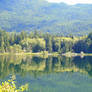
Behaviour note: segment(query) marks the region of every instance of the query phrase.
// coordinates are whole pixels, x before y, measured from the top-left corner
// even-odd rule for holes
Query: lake
[[[18,87],[27,83],[29,84],[29,87],[27,92],[92,92],[92,57],[76,57],[72,58],[64,57],[58,56],[60,57],[40,57],[34,56],[36,57],[28,56],[0,56],[0,80],[1,82],[6,80],[10,79],[12,75],[15,75],[16,77],[16,83],[17,87]]]

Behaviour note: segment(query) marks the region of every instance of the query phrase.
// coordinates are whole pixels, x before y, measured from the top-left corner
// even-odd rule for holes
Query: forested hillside
[[[83,4],[71,5],[67,5],[63,3],[58,4],[52,3],[48,3],[47,1],[43,0],[0,0],[0,28],[6,30],[10,32],[11,31],[15,31],[19,32],[23,30],[30,31],[38,30],[39,31],[52,33],[57,34],[61,33],[63,35],[71,34],[78,35],[83,35],[87,34],[92,31],[92,5],[90,4]]]
[[[83,52],[88,53],[92,53],[92,34],[91,32],[88,36],[78,37],[72,36],[68,37],[58,36],[54,35],[54,36],[47,33],[46,34],[40,33],[37,32],[37,31],[29,33],[29,34],[24,31],[23,31],[19,33],[12,32],[12,33],[4,31],[1,30],[0,33],[0,53],[24,53],[22,52],[29,53],[27,52],[32,53],[43,52],[43,53],[47,52],[45,53],[51,53],[56,52],[60,54],[68,52],[74,52],[79,53]]]

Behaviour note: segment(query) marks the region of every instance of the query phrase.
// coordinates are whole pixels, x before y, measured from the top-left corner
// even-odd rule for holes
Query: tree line
[[[44,33],[46,34],[40,32],[40,33],[36,31],[28,33],[24,31],[20,32],[21,33],[13,32],[8,32],[1,30],[0,31],[0,53],[10,52],[11,53],[29,52],[34,53],[44,51],[48,51],[50,53],[54,52],[63,53],[71,51],[72,52],[80,53],[82,51],[86,53],[92,53],[92,33],[88,33],[90,34],[87,36],[80,37],[76,37],[71,35],[65,37],[57,35],[52,35],[48,33]]]

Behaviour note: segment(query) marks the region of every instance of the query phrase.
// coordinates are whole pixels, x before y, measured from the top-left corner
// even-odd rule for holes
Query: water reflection
[[[5,78],[7,76],[11,74],[18,74],[22,76],[25,76],[27,73],[34,76],[34,77],[41,76],[47,74],[59,72],[78,72],[87,74],[91,76],[92,76],[92,57],[86,57],[82,58],[78,57],[71,58],[61,57],[51,57],[45,58],[39,57],[23,56],[24,57],[20,56],[0,56],[0,79]]]

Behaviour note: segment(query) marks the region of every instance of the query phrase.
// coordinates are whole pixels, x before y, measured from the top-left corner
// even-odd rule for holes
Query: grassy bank
[[[21,56],[25,55],[38,56],[44,55],[45,56],[58,56],[60,54],[56,52],[54,53],[43,52],[33,53],[29,53],[31,52],[26,53],[22,52],[23,53],[0,53],[0,55],[23,55]]]
[[[82,53],[76,53],[68,52],[63,54],[62,55],[62,56],[71,57],[80,56],[81,57],[88,56],[92,56],[92,53],[86,53],[80,52]]]
[[[85,53],[84,56],[92,56],[92,53],[88,54],[90,53]]]
[[[62,54],[57,53],[59,52],[51,53],[45,52],[31,53],[30,52],[26,53],[22,52],[23,53],[0,53],[0,55],[21,55],[21,56],[25,55],[38,56],[47,56],[45,57],[52,56],[58,56],[60,55],[68,57],[83,56],[92,56],[92,53],[73,53],[69,52]]]

